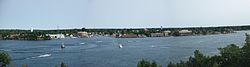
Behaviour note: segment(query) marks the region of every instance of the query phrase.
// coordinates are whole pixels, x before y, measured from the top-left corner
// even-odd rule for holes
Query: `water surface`
[[[202,52],[207,55],[213,55],[218,54],[217,48],[224,47],[230,44],[236,44],[240,46],[244,45],[245,34],[246,32],[250,33],[250,31],[240,31],[236,33],[226,34],[215,35],[199,36],[193,36],[171,37],[145,38],[120,38],[102,37],[84,38],[72,39],[68,38],[59,40],[35,41],[29,41],[7,40],[0,40],[0,49],[6,51],[11,55],[12,59],[12,64],[13,64],[19,67],[23,64],[27,64],[31,67],[53,67],[60,64],[62,62],[66,63],[70,67],[136,67],[137,62],[143,58],[145,59],[154,60],[165,67],[170,61],[175,62],[188,59],[188,57],[193,55],[194,50],[198,49]],[[66,47],[65,49],[61,49],[59,45],[64,43]],[[123,44],[123,48],[119,48],[119,44]]]

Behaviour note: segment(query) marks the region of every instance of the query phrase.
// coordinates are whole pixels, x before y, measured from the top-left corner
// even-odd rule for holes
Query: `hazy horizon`
[[[250,24],[247,24],[243,25],[224,25],[210,26],[186,26],[178,27],[180,26],[173,27],[175,26],[169,27],[165,27],[161,26],[155,27],[81,27],[75,28],[77,27],[65,28],[61,27],[55,28],[38,28],[34,27],[26,28],[0,28],[0,30],[30,30],[31,28],[35,30],[55,30],[62,29],[60,30],[67,29],[80,29],[84,28],[89,29],[136,29],[151,28],[162,28],[160,27],[167,28],[191,28],[206,27],[219,27],[234,26],[250,26]]]
[[[197,27],[220,26],[231,26],[246,25],[250,25],[250,7],[249,0],[0,0],[0,29],[29,29],[31,26],[35,29],[57,29],[57,27],[70,29],[87,27],[85,28],[157,28],[161,26],[165,28],[186,27]]]

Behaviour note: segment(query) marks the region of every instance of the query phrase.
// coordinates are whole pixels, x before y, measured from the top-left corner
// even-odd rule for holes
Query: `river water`
[[[206,55],[214,55],[218,54],[217,48],[224,47],[230,44],[236,44],[243,47],[245,37],[245,33],[250,33],[250,31],[238,31],[237,33],[225,34],[216,35],[196,36],[167,37],[147,38],[118,38],[104,37],[82,38],[72,39],[68,38],[59,40],[33,41],[8,40],[0,40],[0,49],[8,52],[11,56],[12,60],[12,64],[18,67],[21,67],[22,64],[27,64],[31,67],[55,67],[55,64],[59,66],[62,61],[69,67],[136,67],[139,60],[144,59],[153,60],[157,62],[165,67],[170,62],[177,62],[181,60],[186,60],[193,55],[194,50],[199,50]],[[67,48],[61,49],[60,46],[63,42]],[[123,48],[119,48],[119,44],[123,44]]]

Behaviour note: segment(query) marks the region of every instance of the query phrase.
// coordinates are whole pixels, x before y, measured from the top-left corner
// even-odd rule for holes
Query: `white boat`
[[[62,42],[61,48],[65,48],[64,42],[63,44]]]
[[[122,44],[119,44],[119,48],[123,48]]]
[[[86,44],[84,43],[79,43],[82,44]]]

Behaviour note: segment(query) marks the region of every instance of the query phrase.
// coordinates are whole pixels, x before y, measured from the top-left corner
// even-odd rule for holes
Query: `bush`
[[[1,67],[5,67],[9,65],[11,61],[11,59],[8,53],[1,51],[0,52],[0,61]]]
[[[137,67],[158,67],[158,64],[154,61],[153,62],[146,60],[142,59],[139,63],[138,61]],[[161,67],[161,65],[159,65],[159,67]]]

